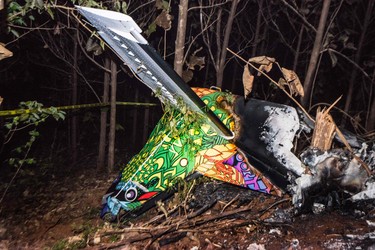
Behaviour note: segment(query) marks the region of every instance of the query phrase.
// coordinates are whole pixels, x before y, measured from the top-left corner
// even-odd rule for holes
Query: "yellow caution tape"
[[[83,104],[77,105],[63,106],[55,107],[56,109],[61,110],[68,110],[85,108],[102,107],[110,106],[110,103],[96,103],[92,104]],[[0,116],[12,116],[30,113],[34,112],[32,111],[34,110],[26,109],[19,109],[15,110],[4,110],[0,111]],[[133,106],[149,106],[147,107],[153,106],[157,106],[157,104],[153,103],[148,103],[128,102],[116,102],[116,105]]]

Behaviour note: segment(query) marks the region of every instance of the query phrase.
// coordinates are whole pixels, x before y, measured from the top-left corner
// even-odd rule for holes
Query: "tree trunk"
[[[366,130],[369,131],[375,131],[375,93],[372,98],[372,104],[370,110],[370,115],[366,126]],[[375,84],[375,82],[372,83]]]
[[[182,76],[183,68],[184,49],[185,41],[186,30],[187,16],[188,4],[188,0],[180,0],[179,9],[179,16],[178,21],[177,36],[175,44],[175,52],[174,65],[174,69],[177,73],[178,75]]]
[[[369,0],[366,13],[364,19],[363,28],[358,42],[357,49],[355,56],[354,61],[357,65],[359,63],[362,55],[362,49],[365,38],[366,32],[367,34],[367,29],[371,19],[373,7],[374,7],[374,0]],[[358,72],[356,67],[353,67],[353,69],[350,80],[349,85],[348,91],[346,96],[347,96],[344,109],[344,112],[348,114],[349,112],[350,107],[353,95],[355,82],[356,82],[357,74]],[[343,116],[342,122],[341,125],[345,127],[346,120],[346,116]]]
[[[232,78],[230,91],[233,93],[236,93],[236,91],[238,88],[238,78],[236,78],[236,77],[238,73],[238,67],[239,67],[237,63],[235,64],[234,64],[232,73],[233,77]],[[242,85],[241,88],[242,89],[243,89]]]
[[[78,77],[77,73],[78,63],[78,29],[77,29],[74,36],[73,41],[73,58],[72,79],[72,105],[76,105],[78,100]],[[71,163],[73,167],[76,164],[78,155],[77,150],[77,134],[78,126],[77,117],[73,112],[73,115],[71,121],[71,145],[72,159],[71,157],[72,162]]]
[[[370,91],[372,92],[372,96],[371,93],[369,97],[371,102],[372,99],[371,106],[369,107],[368,114],[368,118],[366,121],[366,130],[369,131],[375,131],[375,95],[374,91]],[[371,85],[371,89],[374,90],[375,82],[375,70],[374,68]]]
[[[108,165],[107,167],[110,173],[114,168],[115,156],[115,142],[116,114],[116,98],[117,76],[117,67],[116,63],[112,60],[111,61],[111,83],[110,81],[111,89],[110,110],[110,125],[109,136],[108,157]]]
[[[100,172],[105,172],[108,170],[105,166],[106,141],[107,125],[107,115],[108,111],[107,107],[101,109],[100,126],[99,148],[98,152],[97,167],[97,171]],[[107,103],[109,98],[108,97],[109,88],[110,82],[110,75],[108,72],[104,72],[104,81],[102,101],[103,103]],[[109,58],[105,58],[105,63],[104,68],[109,69],[111,65],[110,64],[111,62]]]
[[[230,12],[226,26],[225,30],[223,43],[222,46],[218,63],[218,69],[216,75],[217,80],[216,85],[220,88],[222,88],[223,82],[223,77],[226,58],[227,50],[228,45],[234,18],[235,18],[236,11],[238,3],[239,0],[232,0],[232,3]]]
[[[310,58],[310,60],[304,83],[304,91],[305,95],[301,99],[301,103],[306,109],[309,105],[313,81],[313,78],[321,49],[323,36],[324,34],[326,21],[328,16],[330,5],[331,0],[324,0],[323,3],[322,11],[320,17],[319,23],[313,47]]]
[[[149,130],[150,113],[150,108],[147,106],[145,106],[144,114],[144,118],[143,135],[143,143],[146,142],[147,139],[149,135],[148,128]],[[149,96],[147,96],[145,102],[148,103],[149,103]]]
[[[223,12],[222,8],[219,8],[217,15],[216,28],[216,35],[215,33],[217,51],[216,54],[215,69],[217,73],[219,70],[219,63],[221,52],[221,50],[220,50],[222,46],[221,43],[221,31],[222,13]]]
[[[254,57],[260,54],[257,54],[257,47],[259,43],[260,39],[260,33],[262,17],[262,11],[264,0],[259,0],[259,8],[257,16],[256,31],[255,29],[254,41],[252,50],[251,57]]]
[[[293,67],[293,71],[296,72],[298,64],[299,58],[301,47],[303,35],[304,29],[305,28],[304,24],[301,24],[300,32],[299,33],[297,45],[296,52],[294,58]]]
[[[262,41],[260,44],[261,45],[259,49],[259,44],[258,45],[257,51],[258,55],[263,55],[267,54],[266,51],[267,46],[267,42],[264,41],[266,40],[268,33],[269,35],[269,25],[264,25],[263,28],[263,32],[261,37],[261,41]]]
[[[7,9],[5,7],[5,0],[0,0],[0,36],[3,37],[6,33],[6,29],[7,25],[6,23],[7,13]]]
[[[135,106],[133,112],[133,116],[132,133],[132,141],[133,145],[139,145],[139,141],[138,126],[138,108],[139,107]],[[138,102],[139,100],[139,88],[136,88],[135,97],[134,102]]]

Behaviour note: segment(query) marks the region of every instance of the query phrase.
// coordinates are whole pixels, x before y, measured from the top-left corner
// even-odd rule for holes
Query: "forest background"
[[[241,60],[263,55],[275,58],[280,65],[296,72],[303,84],[304,96],[298,101],[313,117],[318,106],[329,106],[341,97],[331,112],[338,126],[367,139],[374,138],[375,118],[375,51],[374,0],[326,0],[322,1],[306,0],[299,1],[235,0],[203,0],[97,1],[79,1],[73,2],[32,0],[20,1],[0,0],[1,21],[0,52],[0,90],[2,110],[33,109],[37,113],[18,116],[2,116],[1,172],[3,177],[13,172],[27,174],[30,169],[47,170],[51,168],[73,168],[84,165],[96,168],[99,173],[107,173],[119,167],[143,146],[149,134],[162,114],[160,103],[151,93],[96,36],[95,32],[78,14],[73,5],[109,9],[130,15],[142,29],[147,40],[175,69],[190,86],[207,87],[215,86],[238,95],[244,95],[242,80],[245,62]],[[254,83],[251,97],[295,106],[288,96],[265,77],[259,77]],[[42,107],[73,106],[75,109],[62,110],[52,108],[45,111]],[[78,105],[95,103],[109,104],[105,106],[86,108]],[[270,71],[270,76],[277,81],[280,77],[280,71]],[[116,102],[131,102],[124,105],[116,105]]]

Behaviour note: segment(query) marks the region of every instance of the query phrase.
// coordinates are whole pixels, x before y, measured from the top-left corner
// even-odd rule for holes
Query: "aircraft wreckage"
[[[180,179],[188,180],[201,176],[205,176],[252,190],[280,196],[286,193],[291,194],[294,207],[299,211],[309,204],[311,195],[319,193],[324,196],[331,190],[342,191],[346,198],[354,202],[361,200],[375,198],[375,183],[372,173],[375,166],[375,146],[345,132],[340,133],[336,140],[345,144],[345,149],[320,150],[312,147],[305,149],[299,157],[292,153],[293,143],[302,131],[311,132],[314,128],[314,123],[299,110],[291,106],[238,96],[214,89],[190,88],[148,43],[141,34],[141,30],[131,17],[117,12],[76,6],[79,12],[97,31],[100,36],[113,51],[131,70],[141,81],[158,94],[162,103],[172,106],[172,110],[165,113],[152,132],[145,146],[124,168],[103,197],[101,217],[106,219],[113,220],[120,215],[138,215],[148,210],[158,200],[167,198],[171,193],[171,188]]]

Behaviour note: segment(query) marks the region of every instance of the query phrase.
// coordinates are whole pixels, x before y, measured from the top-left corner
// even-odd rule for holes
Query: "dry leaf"
[[[182,73],[182,77],[185,83],[186,83],[192,80],[193,76],[193,71],[192,71],[188,69],[189,70],[184,70]]]
[[[259,57],[254,57],[249,59],[249,62],[254,63],[256,63],[262,65],[268,65],[274,63],[276,61],[275,58],[273,58],[265,56],[257,56]]]
[[[99,55],[103,53],[103,49],[102,48],[97,41],[98,40],[92,37],[89,37],[89,39],[87,41],[85,48],[87,52],[93,52],[94,55]]]
[[[56,35],[60,35],[61,33],[61,29],[59,23],[57,23],[54,28],[53,34]]]
[[[168,11],[163,10],[157,17],[155,20],[155,24],[167,31],[171,29],[171,25],[173,18],[174,17],[167,12]]]
[[[274,62],[276,61],[275,58],[273,58],[265,56],[259,56],[248,59],[251,64],[252,63],[260,64],[259,70],[257,76],[260,76],[262,71],[266,72],[267,73],[271,70]]]
[[[250,71],[247,64],[244,67],[243,78],[244,94],[245,98],[251,93],[253,85],[254,77],[250,72]]]
[[[303,97],[304,96],[304,92],[303,87],[297,75],[294,71],[283,68],[281,68],[284,78],[285,79],[280,78],[278,83],[281,85],[287,85],[289,88],[292,96],[293,95],[299,95]]]
[[[266,73],[270,72],[273,66],[273,63],[271,63],[267,65],[265,64],[260,65],[259,70],[260,71],[266,72]],[[261,74],[262,73],[258,72],[257,76],[261,76]]]
[[[186,63],[189,69],[194,70],[196,65],[197,66],[199,67],[199,70],[203,69],[205,66],[205,57],[200,57],[193,55],[191,55]]]
[[[7,49],[6,49],[4,44],[2,43],[0,43],[0,60],[2,60],[9,57],[13,56],[13,53]]]

